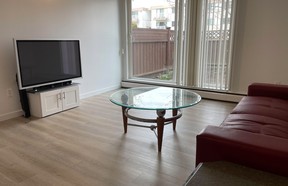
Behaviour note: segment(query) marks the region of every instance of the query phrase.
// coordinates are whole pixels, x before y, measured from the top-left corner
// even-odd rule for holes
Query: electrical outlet
[[[12,97],[13,96],[13,92],[11,88],[9,88],[6,90],[7,96],[8,97]]]

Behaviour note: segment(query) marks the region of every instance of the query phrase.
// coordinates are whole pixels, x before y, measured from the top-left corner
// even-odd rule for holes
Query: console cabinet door
[[[68,87],[62,90],[62,96],[63,106],[63,110],[69,109],[72,108],[79,106],[79,90],[78,86],[71,86],[69,87]]]
[[[55,113],[60,112],[63,110],[62,99],[61,94],[61,90],[52,90],[54,91],[49,91],[41,93],[40,92],[41,98],[41,105],[42,115],[45,116],[50,115]]]
[[[69,109],[79,106],[79,87],[76,83],[75,85],[70,85],[70,86],[53,89],[40,92],[32,93],[28,93],[28,97],[29,101],[31,115],[38,117],[43,117],[63,111]]]

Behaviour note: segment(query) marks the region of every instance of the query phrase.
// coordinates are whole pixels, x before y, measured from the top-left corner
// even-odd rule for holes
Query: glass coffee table
[[[124,132],[127,133],[127,125],[133,126],[144,127],[149,128],[154,131],[157,129],[158,147],[158,151],[161,152],[163,135],[164,126],[168,124],[173,124],[173,130],[177,129],[176,128],[176,122],[182,115],[181,108],[189,107],[195,105],[200,102],[201,98],[197,93],[183,89],[178,88],[158,87],[140,87],[134,88],[120,90],[114,93],[110,97],[110,101],[115,104],[122,107],[122,113],[124,129]],[[130,109],[149,110],[155,110],[157,114],[157,119],[152,119],[142,118],[131,115],[129,112]],[[153,125],[147,126],[149,125],[132,124],[128,123],[128,118],[132,120],[138,121],[146,123],[156,123],[157,126]],[[172,110],[172,116],[165,118],[166,110]]]

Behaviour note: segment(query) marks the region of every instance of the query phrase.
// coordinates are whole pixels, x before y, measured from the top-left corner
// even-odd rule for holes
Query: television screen
[[[15,40],[16,52],[17,57],[18,77],[18,83],[20,89],[25,89],[67,81],[76,78],[82,77],[81,64],[80,51],[80,47],[79,40]]]

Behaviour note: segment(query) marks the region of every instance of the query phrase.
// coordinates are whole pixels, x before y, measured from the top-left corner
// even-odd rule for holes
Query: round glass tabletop
[[[146,110],[165,110],[178,109],[192,106],[200,102],[201,98],[197,93],[183,89],[178,88],[158,87],[136,87],[138,88],[133,88],[120,90],[114,93],[110,97],[110,101],[115,104],[121,106],[129,108],[139,109]]]

